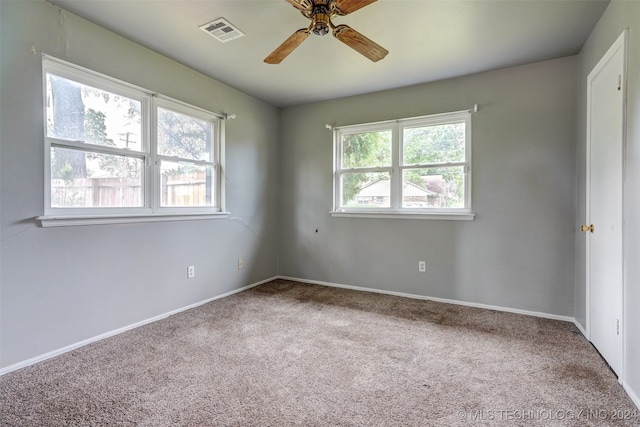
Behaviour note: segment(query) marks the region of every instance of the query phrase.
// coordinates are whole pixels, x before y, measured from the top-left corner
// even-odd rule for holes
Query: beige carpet
[[[47,426],[70,425],[211,426],[396,426],[548,425],[561,426],[603,425],[640,425],[640,414],[597,353],[571,323],[438,303],[310,285],[278,280],[93,344],[0,377],[1,425]]]

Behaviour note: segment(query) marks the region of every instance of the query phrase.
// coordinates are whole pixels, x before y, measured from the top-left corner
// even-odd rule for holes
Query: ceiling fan
[[[334,37],[346,44],[374,62],[381,60],[388,54],[387,50],[347,25],[334,25],[330,18],[347,15],[372,3],[377,0],[284,0],[302,12],[301,13],[312,21],[308,28],[299,29],[279,46],[268,56],[263,61],[269,64],[279,64],[312,33],[323,36],[327,34],[332,30]]]

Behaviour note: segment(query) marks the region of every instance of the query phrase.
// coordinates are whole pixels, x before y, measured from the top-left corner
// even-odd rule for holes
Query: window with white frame
[[[335,163],[334,184],[335,203],[333,215],[362,214],[366,216],[404,214],[451,216],[461,215],[468,219],[472,219],[470,190],[471,164],[470,112],[464,111],[386,122],[339,127],[334,130]]]
[[[221,211],[221,176],[220,157],[221,117],[202,109],[179,102],[94,72],[48,57],[43,57],[45,100],[45,216],[86,216],[167,215],[216,213]]]

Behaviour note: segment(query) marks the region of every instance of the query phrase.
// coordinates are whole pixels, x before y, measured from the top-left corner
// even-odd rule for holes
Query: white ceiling
[[[331,36],[311,36],[279,65],[267,65],[262,60],[296,30],[308,26],[309,20],[284,0],[48,0],[59,6],[246,93],[277,106],[287,106],[404,86],[577,54],[610,0],[380,0],[347,16],[334,18],[334,24],[347,24],[391,51],[385,59],[374,63]],[[247,35],[226,43],[220,43],[198,27],[222,16]]]

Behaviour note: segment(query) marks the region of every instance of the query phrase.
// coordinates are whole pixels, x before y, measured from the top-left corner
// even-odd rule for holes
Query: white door
[[[623,211],[624,108],[624,98],[626,39],[626,30],[604,56],[588,76],[587,159],[587,231],[587,255],[587,293],[588,297],[587,324],[589,338],[616,374],[620,377],[622,368],[623,270],[623,243],[622,239]]]

